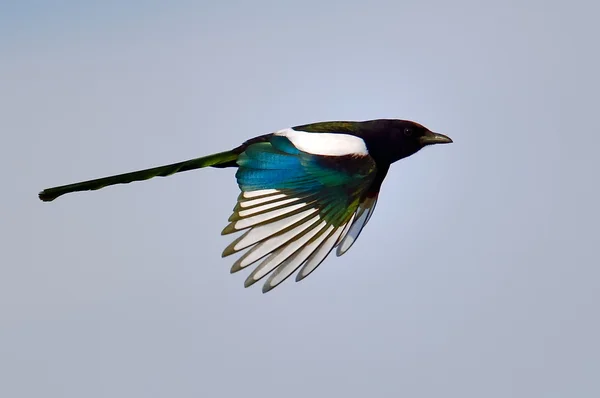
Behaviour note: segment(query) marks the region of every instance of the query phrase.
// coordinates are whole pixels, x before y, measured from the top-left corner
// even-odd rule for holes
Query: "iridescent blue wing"
[[[356,239],[372,213],[376,199],[366,195],[376,173],[376,166],[360,138],[341,134],[311,134],[307,137],[290,131],[294,134],[276,133],[265,142],[250,144],[237,160],[239,166],[236,176],[241,192],[228,226],[223,230],[223,234],[246,231],[223,251],[224,257],[240,251],[247,250],[232,266],[232,272],[236,272],[249,266],[258,263],[245,282],[246,288],[269,275],[263,287],[263,293],[271,290],[299,269],[296,280],[301,280],[313,272],[337,245],[339,255],[347,251]]]

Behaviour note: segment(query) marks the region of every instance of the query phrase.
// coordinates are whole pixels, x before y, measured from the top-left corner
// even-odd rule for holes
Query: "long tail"
[[[49,202],[64,194],[83,191],[97,190],[110,185],[132,183],[130,182],[146,180],[157,176],[164,177],[180,172],[207,167],[234,167],[238,156],[243,150],[243,146],[232,150],[168,165],[102,178],[61,186],[46,189],[39,193],[39,197],[42,201]]]

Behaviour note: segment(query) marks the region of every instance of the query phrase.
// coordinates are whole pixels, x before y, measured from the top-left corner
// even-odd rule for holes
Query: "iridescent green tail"
[[[46,189],[39,193],[39,198],[43,201],[48,202],[53,200],[62,195],[69,193],[83,191],[97,190],[107,186],[118,184],[125,184],[137,181],[146,180],[157,176],[164,177],[180,172],[207,167],[231,167],[236,166],[236,160],[239,154],[243,149],[241,147],[233,150],[172,164],[113,176],[60,186]]]

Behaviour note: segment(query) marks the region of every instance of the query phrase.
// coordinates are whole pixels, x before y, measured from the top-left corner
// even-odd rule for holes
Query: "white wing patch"
[[[276,194],[274,195],[266,196],[251,200],[241,200],[239,201],[239,205],[244,208],[251,207],[261,204],[267,203],[277,199],[280,199],[286,196],[283,194]]]
[[[302,235],[288,244],[279,248],[269,256],[251,273],[246,282],[247,287],[264,277],[276,268],[292,255],[302,248],[310,239],[326,226],[326,222],[322,221],[317,227],[310,230],[309,232]]]
[[[234,265],[233,268],[244,268],[267,255],[293,239],[297,235],[299,235],[314,224],[319,221],[319,216],[314,217],[284,233],[274,235],[269,239],[263,241],[255,246],[241,257]],[[282,229],[276,230],[276,232],[281,230]]]
[[[230,217],[231,223],[223,230],[222,234],[230,234],[246,229],[245,233],[232,242],[223,252],[223,257],[248,249],[232,266],[231,272],[237,272],[262,260],[246,279],[245,286],[250,286],[270,274],[263,287],[263,292],[267,292],[278,285],[299,269],[296,281],[303,279],[316,269],[333,249],[344,242],[357,224],[356,219],[362,217],[366,210],[359,216],[353,214],[347,222],[336,227],[326,222],[318,208],[304,198],[296,198],[277,190],[265,190],[263,195],[245,192],[240,195],[234,214]]]
[[[297,201],[297,198],[290,198],[280,201],[276,202],[272,202],[252,208],[247,210],[243,210],[239,211],[239,216],[244,217],[274,208]]]
[[[308,216],[318,211],[316,208],[309,208],[309,209],[297,214],[291,215],[280,220],[268,223],[266,223],[256,226],[248,231],[231,245],[233,252],[237,252],[255,244],[265,239],[283,231],[306,218]]]
[[[288,258],[282,263],[279,266],[271,275],[266,282],[263,289],[265,292],[274,288],[286,279],[298,269],[329,235],[333,229],[333,225],[328,227],[320,229],[311,240],[301,249]]]
[[[267,190],[247,191],[243,192],[243,197],[246,198],[252,198],[259,197],[276,194],[279,190],[271,189],[265,189]]]
[[[325,133],[312,133],[299,131],[290,128],[274,132],[274,135],[284,136],[289,139],[294,146],[301,151],[316,155],[334,156],[355,155],[360,155],[365,156],[369,154],[365,143],[362,138],[347,134]]]
[[[344,226],[342,228],[338,228],[333,231],[324,242],[320,245],[316,251],[311,254],[307,261],[297,274],[296,281],[300,281],[306,277],[316,269],[329,254],[334,247],[336,242],[341,234]]]

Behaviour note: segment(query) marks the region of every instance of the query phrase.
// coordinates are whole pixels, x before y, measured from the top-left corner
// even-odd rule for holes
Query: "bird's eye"
[[[407,126],[404,130],[404,134],[407,136],[411,136],[412,134],[412,129],[408,127]]]

